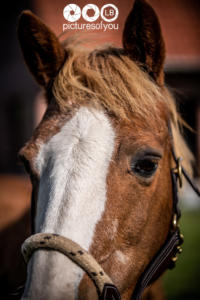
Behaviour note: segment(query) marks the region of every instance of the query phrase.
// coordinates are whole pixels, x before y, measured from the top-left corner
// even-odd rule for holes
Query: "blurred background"
[[[1,16],[0,20],[1,24],[0,70],[1,74],[0,87],[1,96],[0,107],[0,281],[1,299],[18,299],[16,288],[23,284],[25,267],[20,257],[20,246],[25,237],[29,235],[29,215],[31,188],[30,183],[17,159],[17,154],[20,148],[29,138],[42,116],[45,106],[40,95],[40,89],[35,83],[24,64],[17,40],[16,31],[18,16],[23,9],[30,9],[44,20],[47,25],[58,35],[62,33],[63,23],[67,23],[63,16],[63,9],[69,2],[62,0],[22,0],[20,1],[3,1],[0,12]],[[194,130],[194,132],[185,129],[184,134],[190,147],[196,158],[195,175],[197,183],[200,167],[200,38],[200,0],[149,0],[159,16],[164,38],[166,43],[167,57],[165,66],[166,82],[176,97],[179,109],[183,117]],[[200,255],[199,247],[200,237],[200,201],[186,185],[182,194],[181,201],[183,213],[181,224],[182,230],[185,236],[185,242],[183,248],[183,253],[180,257],[175,269],[166,273],[163,282],[166,295],[168,300],[181,299],[200,299],[199,275]],[[114,30],[101,33],[102,42],[109,42],[121,47],[121,36],[124,22],[132,6],[133,0],[113,1],[101,1],[101,6],[108,3],[114,3],[119,9],[119,17],[116,21],[119,25],[119,30]],[[78,0],[73,2],[82,7],[90,2]],[[91,2],[99,6],[100,1],[94,0]],[[67,35],[72,35],[76,32],[71,30]]]

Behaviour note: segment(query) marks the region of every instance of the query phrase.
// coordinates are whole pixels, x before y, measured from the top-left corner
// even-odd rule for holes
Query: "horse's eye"
[[[156,171],[158,166],[158,160],[151,158],[144,158],[136,161],[133,161],[131,164],[131,171],[138,175],[148,178],[152,176]]]

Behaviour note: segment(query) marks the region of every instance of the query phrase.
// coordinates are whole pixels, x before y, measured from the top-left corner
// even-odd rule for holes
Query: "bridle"
[[[173,158],[175,163],[175,167],[171,169],[171,175],[173,195],[173,204],[171,226],[166,241],[147,267],[139,279],[132,295],[131,300],[140,300],[142,293],[147,286],[155,281],[167,268],[171,269],[175,267],[175,263],[178,258],[177,254],[182,252],[183,235],[180,233],[180,229],[178,224],[181,214],[178,204],[179,204],[178,191],[178,183],[180,187],[182,187],[183,175],[199,197],[200,195],[200,191],[195,184],[194,184],[181,163],[181,158],[176,156],[174,148],[171,127],[172,126],[168,125],[169,131],[171,138],[171,149]],[[85,271],[92,280],[96,288],[100,300],[119,300],[121,299],[119,291],[112,281],[93,257],[86,251],[73,241],[57,234],[41,233],[31,235],[28,239],[26,239],[22,246],[22,253],[26,262],[28,262],[34,251],[41,249],[55,250],[64,254]]]

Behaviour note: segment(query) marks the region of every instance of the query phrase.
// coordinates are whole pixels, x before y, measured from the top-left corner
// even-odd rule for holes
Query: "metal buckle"
[[[179,232],[179,242],[175,249],[175,252],[171,259],[171,264],[169,265],[169,269],[173,269],[175,266],[175,264],[178,259],[178,254],[181,254],[182,250],[182,247],[181,246],[184,240],[183,234]],[[173,216],[172,223],[173,228],[175,231],[178,227],[179,229],[178,223],[178,219],[177,214],[174,214]]]
[[[174,168],[173,172],[175,173],[179,181],[179,187],[181,188],[183,184],[183,178],[182,167],[181,163],[182,159],[180,156],[177,160],[176,164],[177,164],[176,168]]]

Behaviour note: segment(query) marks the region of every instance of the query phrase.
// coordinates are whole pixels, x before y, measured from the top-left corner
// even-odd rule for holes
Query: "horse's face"
[[[35,228],[36,232],[58,233],[71,239],[90,252],[101,265],[119,289],[124,299],[129,299],[139,277],[152,258],[164,242],[168,233],[171,216],[172,204],[172,194],[170,176],[170,149],[166,119],[166,115],[161,107],[157,107],[157,115],[151,118],[141,119],[136,115],[131,121],[119,119],[101,107],[77,104],[69,109],[61,111],[58,107],[55,98],[49,103],[45,116],[31,139],[21,151],[20,155],[25,162],[33,180],[34,198],[37,204],[35,219]],[[28,266],[28,276],[24,298],[37,299],[96,299],[95,289],[82,270],[63,255],[54,251],[39,250],[33,254]],[[33,40],[37,39],[37,45],[43,41],[39,35],[43,33],[43,38],[48,35],[49,44],[48,51],[52,48],[54,67],[60,68],[64,61],[66,56],[53,34],[29,12],[22,16],[19,31],[20,39],[23,47],[23,27],[28,22],[29,27],[33,26],[32,35]],[[50,78],[55,75],[53,69],[49,65],[40,67],[43,61],[39,54],[35,53],[35,60],[38,64],[36,69],[30,54],[30,62],[27,54],[24,49],[24,55],[32,72],[40,83],[47,86]],[[161,50],[157,65],[151,56],[147,55],[141,59],[158,84],[162,82],[162,57],[161,45],[154,44],[156,51]],[[138,15],[151,12],[155,27],[156,17],[149,6],[142,1],[138,1],[132,13]],[[126,35],[131,17],[128,18],[124,33],[124,44],[128,52],[130,44]],[[133,36],[138,29],[131,27]],[[148,43],[156,43],[157,36]],[[149,46],[145,39],[144,49]],[[38,30],[39,34],[34,36]]]
[[[171,195],[167,131],[163,122],[156,131],[151,128],[138,128],[134,121],[132,126],[125,124],[117,124],[103,112],[85,107],[80,107],[73,115],[57,114],[56,110],[47,111],[45,117],[30,142],[22,149],[21,154],[28,162],[31,172],[36,178],[34,188],[37,192],[37,211],[35,220],[36,232],[43,232],[58,233],[71,239],[79,244],[93,255],[111,277],[120,290],[124,291],[128,288],[133,288],[139,276],[165,239],[168,231],[171,212]],[[34,254],[29,265],[29,274],[28,293],[38,298],[41,292],[45,299],[51,295],[53,299],[62,298],[69,294],[73,298],[75,289],[80,290],[83,299],[95,291],[87,277],[83,275],[83,271],[60,253],[40,251]],[[87,298],[94,299],[94,294]],[[43,289],[46,285],[49,289]]]

